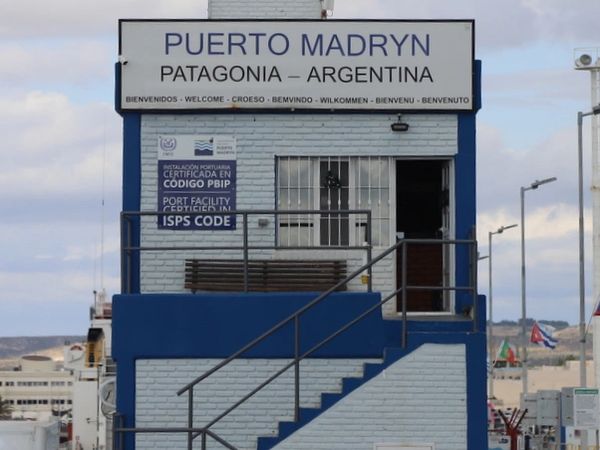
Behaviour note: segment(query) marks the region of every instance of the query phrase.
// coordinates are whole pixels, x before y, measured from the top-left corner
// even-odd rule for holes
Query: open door
[[[408,239],[440,239],[448,237],[449,227],[449,162],[444,160],[396,160],[396,230],[399,236]],[[440,244],[410,244],[407,248],[407,285],[412,286],[433,286],[440,287],[448,284],[449,271],[445,263],[448,259],[447,248]],[[448,294],[441,290],[413,290],[407,292],[407,312],[438,312],[447,311],[449,305]],[[403,265],[401,252],[397,254],[397,286],[401,287]],[[397,296],[397,311],[402,311],[401,295]]]

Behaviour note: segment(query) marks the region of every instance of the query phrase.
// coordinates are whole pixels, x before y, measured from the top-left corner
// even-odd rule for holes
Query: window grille
[[[315,209],[333,212],[321,214],[319,218],[306,214],[280,215],[278,221],[278,243],[282,246],[304,246],[317,245],[330,246],[359,245],[366,241],[366,218],[335,212],[352,209],[370,209],[372,213],[372,241],[374,245],[390,245],[390,192],[392,157],[277,157],[277,209],[282,210],[300,210]]]
[[[392,208],[390,206],[390,169],[393,165],[388,157],[360,157],[356,159],[355,168],[355,189],[356,209],[369,209],[372,213],[371,222],[372,220],[372,241],[374,246],[389,245],[390,241],[390,216]],[[362,228],[366,228],[366,223],[361,223],[356,225],[360,233],[364,235]]]

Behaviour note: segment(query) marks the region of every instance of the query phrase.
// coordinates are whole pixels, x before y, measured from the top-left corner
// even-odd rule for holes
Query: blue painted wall
[[[214,294],[206,295],[174,294],[118,295],[113,298],[113,354],[118,366],[117,389],[117,409],[124,417],[126,426],[135,426],[135,365],[137,359],[170,358],[226,358],[316,297],[317,293],[277,293],[273,294]],[[468,434],[469,450],[485,450],[487,444],[485,298],[479,297],[481,315],[478,323],[479,331],[474,331],[473,322],[467,318],[449,321],[408,321],[408,347],[402,354],[412,350],[425,343],[465,344],[467,351],[467,380]],[[401,347],[402,320],[383,320],[378,309],[315,353],[313,357],[344,358],[381,358],[385,349]],[[334,293],[330,298],[306,312],[301,321],[300,333],[303,352],[381,300],[378,293]],[[293,358],[293,328],[290,323],[247,354],[248,358]],[[127,448],[133,448],[133,435],[126,435]]]

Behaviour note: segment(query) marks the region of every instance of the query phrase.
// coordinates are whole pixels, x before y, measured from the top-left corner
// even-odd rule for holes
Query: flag
[[[530,341],[539,345],[542,346],[553,349],[557,346],[557,340],[553,336],[553,332],[554,328],[549,326],[542,325],[535,322],[532,328]]]
[[[505,339],[503,339],[497,353],[496,358],[498,360],[504,360],[510,363],[516,363],[516,348],[512,345]]]

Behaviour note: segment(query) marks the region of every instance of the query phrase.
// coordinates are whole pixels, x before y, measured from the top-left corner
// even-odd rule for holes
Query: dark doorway
[[[396,230],[407,239],[441,239],[444,235],[444,216],[447,212],[448,200],[447,177],[444,173],[449,163],[439,160],[398,160],[396,166]],[[439,244],[408,244],[407,249],[407,286],[442,286],[444,278],[443,265],[443,246]],[[444,292],[440,290],[409,290],[407,294],[407,311],[418,312],[436,312],[445,310]],[[397,284],[399,288],[402,284],[402,254],[398,251],[397,264]],[[397,310],[402,311],[401,295],[397,296]]]

